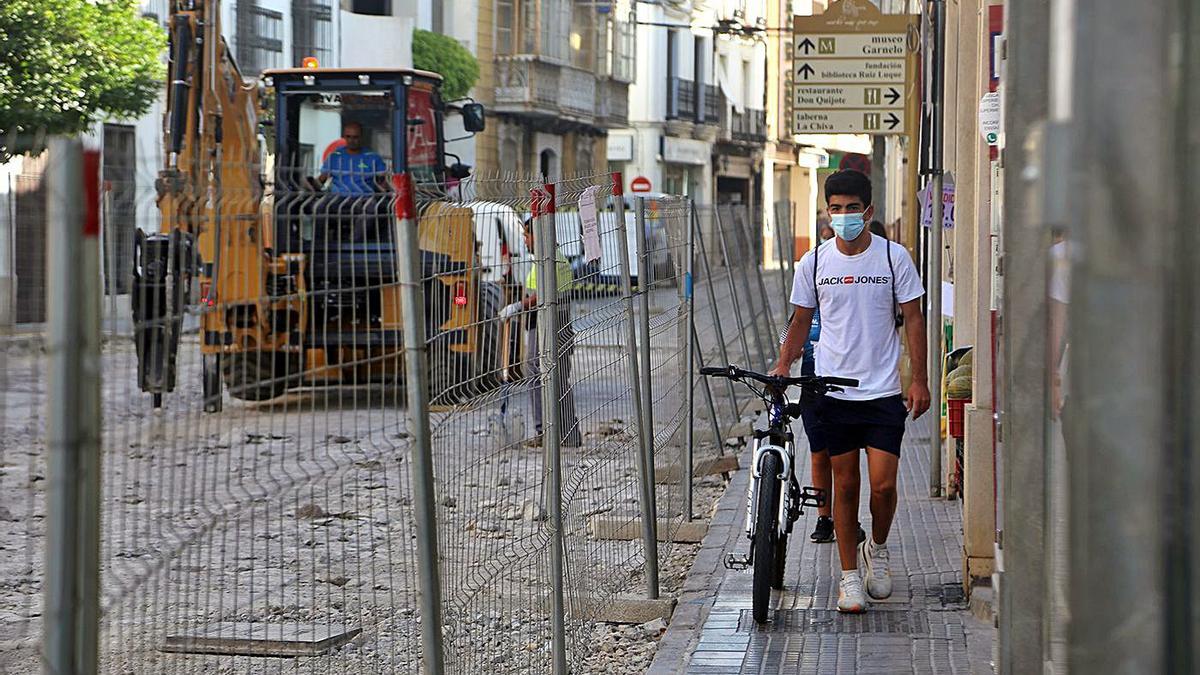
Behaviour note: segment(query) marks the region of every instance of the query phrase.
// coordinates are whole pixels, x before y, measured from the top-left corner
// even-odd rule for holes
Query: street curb
[[[744,513],[746,492],[749,482],[749,473],[745,467],[749,464],[748,449],[741,458],[742,468],[734,473],[714,512],[707,532],[685,580],[675,611],[667,630],[659,642],[654,659],[647,671],[647,675],[674,675],[684,672],[727,572],[723,563],[724,552],[733,550],[736,539],[742,535],[742,519],[739,514]]]

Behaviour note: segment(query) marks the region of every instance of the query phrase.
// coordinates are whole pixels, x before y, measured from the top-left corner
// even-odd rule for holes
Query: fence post
[[[719,208],[714,208],[715,225],[717,229],[722,255],[729,275],[727,279],[731,297],[737,319],[739,331],[739,336],[747,366],[752,369],[758,366],[751,358],[748,342],[746,338],[746,327],[743,321],[744,316],[742,312],[739,296],[734,283],[732,265],[738,263],[730,259]],[[758,334],[756,326],[755,333],[756,346],[761,356],[762,352],[761,339]],[[749,301],[749,291],[748,284],[744,284],[746,297]]]
[[[99,230],[99,152],[85,152],[79,140],[58,138],[51,141],[47,175],[48,320],[49,386],[47,400],[47,523],[44,627],[45,673],[73,675],[98,672],[100,481],[100,319],[101,304]]]
[[[695,378],[696,370],[694,366],[695,352],[695,337],[693,271],[695,254],[694,245],[695,230],[689,226],[686,247],[687,254],[684,287],[687,317],[686,350],[686,359],[685,364],[687,389],[685,402],[687,419],[686,437],[683,455],[683,473],[685,484],[683,508],[685,521],[691,521],[693,517],[694,428]],[[689,199],[686,219],[690,225],[694,211],[694,203]]]
[[[552,597],[551,616],[552,644],[552,672],[556,675],[566,675],[568,671],[566,654],[564,549],[562,520],[561,427],[562,394],[559,384],[558,310],[557,237],[555,222],[555,184],[547,183],[531,191],[531,211],[535,221],[535,257],[538,267],[538,298],[537,323],[543,416],[542,429],[543,457],[549,462],[547,506],[550,535],[550,564]]]
[[[775,228],[782,289],[785,298],[790,297],[792,279],[788,276],[788,259],[784,257],[793,255],[793,253],[785,251],[784,223],[790,218],[790,201],[776,204]],[[785,216],[780,217],[781,213]]]
[[[656,507],[653,497],[653,463],[648,470],[644,459],[647,454],[646,443],[647,436],[638,359],[636,314],[634,309],[631,276],[631,264],[628,248],[628,233],[624,213],[623,200],[617,199],[617,227],[620,235],[619,240],[620,274],[627,329],[626,346],[630,386],[639,435],[638,467],[640,495],[639,499],[644,552],[647,595],[650,599],[656,599],[659,593]],[[614,190],[619,184],[620,174],[614,174]],[[642,208],[642,200],[638,197],[637,210]],[[643,226],[640,215],[637,219],[637,227]]]
[[[705,286],[708,292],[709,303],[723,367],[731,364],[729,357],[712,277],[711,266],[704,241],[703,233],[699,233],[697,240],[700,246],[700,257],[704,270]],[[733,425],[738,423],[740,416],[739,404],[732,380],[724,379],[732,409]],[[699,228],[698,216],[692,224],[695,229]],[[716,208],[713,206],[714,216]]]
[[[769,299],[763,277],[764,271],[764,262],[760,257],[753,266],[765,314],[764,320],[769,331],[768,338],[765,342],[770,351],[763,352],[763,357],[769,361],[775,345],[779,344],[779,332],[776,327],[773,316],[774,304]],[[744,232],[749,248],[752,243],[749,231]],[[759,228],[755,226],[756,236],[761,233]],[[736,228],[739,234],[743,234],[742,228]],[[751,252],[752,248],[746,252]]]
[[[704,377],[700,379],[704,388],[707,405],[709,409],[713,428],[713,438],[718,450],[718,454],[724,455],[724,439],[720,429],[720,423],[717,410],[708,378]],[[701,349],[693,349],[693,364],[697,372],[705,365]],[[691,329],[691,338],[694,345],[699,345],[698,333],[693,322]]]
[[[645,489],[655,552],[654,573],[654,586],[650,591],[652,599],[659,597],[657,546],[657,512],[655,470],[655,430],[653,418],[653,377],[650,347],[650,297],[652,290],[652,276],[646,231],[645,215],[646,207],[644,198],[638,197],[636,201],[636,251],[639,261],[639,289],[640,319],[638,326],[640,335],[639,346],[641,381],[640,403],[642,412],[642,453],[647,479]]]
[[[407,173],[393,176],[397,197],[396,205],[397,227],[397,264],[402,306],[406,316],[403,333],[409,425],[413,441],[413,463],[411,477],[416,534],[418,580],[420,596],[421,640],[424,671],[433,675],[444,673],[440,584],[432,444],[429,422],[428,342],[425,333],[425,308],[421,274],[418,223],[412,192],[411,178]]]

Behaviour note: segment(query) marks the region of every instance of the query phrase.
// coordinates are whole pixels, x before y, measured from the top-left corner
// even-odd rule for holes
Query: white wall
[[[412,31],[414,27],[414,19],[407,17],[386,17],[362,15],[340,10],[341,30],[339,37],[340,62],[342,68],[412,68]]]

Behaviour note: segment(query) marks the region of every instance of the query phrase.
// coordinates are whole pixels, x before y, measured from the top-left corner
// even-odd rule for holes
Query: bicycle
[[[788,386],[797,385],[809,393],[823,394],[858,386],[858,379],[820,376],[785,377],[766,375],[731,365],[725,367],[702,367],[699,374],[712,377],[725,377],[744,384],[768,405],[768,424],[766,429],[754,429],[751,483],[747,498],[746,532],[751,544],[748,555],[727,554],[723,563],[727,569],[744,569],[753,566],[753,617],[756,623],[766,622],[771,588],[782,589],[788,537],[805,506],[820,507],[826,502],[823,491],[810,486],[800,487],[795,475],[794,438],[789,424],[800,415],[800,403],[788,403],[784,395]],[[756,388],[751,381],[763,384],[763,389]],[[781,498],[784,483],[787,487],[785,497]]]

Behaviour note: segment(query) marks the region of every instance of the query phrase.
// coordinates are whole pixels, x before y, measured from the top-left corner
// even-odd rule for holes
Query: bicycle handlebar
[[[829,376],[807,376],[793,377],[773,376],[742,369],[732,364],[726,367],[702,367],[699,371],[701,375],[719,377],[726,377],[734,380],[751,379],[772,387],[783,389],[788,386],[797,385],[804,387],[830,388],[835,387],[856,387],[860,384],[858,379]]]

